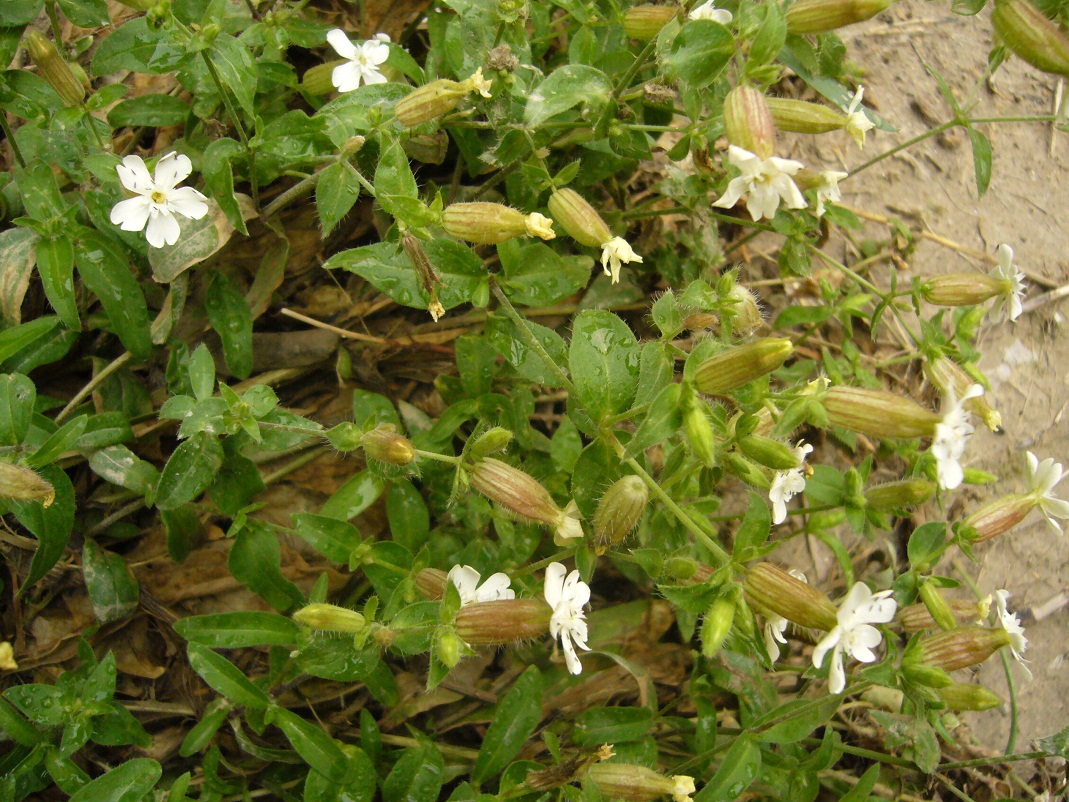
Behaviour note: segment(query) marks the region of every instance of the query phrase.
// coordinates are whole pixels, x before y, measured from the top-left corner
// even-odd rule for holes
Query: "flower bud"
[[[964,519],[961,533],[964,538],[974,543],[984,542],[1004,533],[1020,523],[1037,504],[1035,497],[1028,495],[1013,494],[995,500],[983,506]]]
[[[753,153],[765,160],[774,154],[775,147],[775,126],[764,94],[750,86],[740,85],[731,90],[725,98],[723,112],[725,135],[730,143]]]
[[[467,645],[453,629],[448,627],[441,627],[436,634],[436,656],[446,667],[451,669],[459,663]]]
[[[0,461],[0,498],[4,498],[22,501],[41,501],[43,507],[47,508],[53,503],[55,496],[53,486],[30,468],[6,462]]]
[[[700,635],[703,656],[711,658],[718,652],[730,632],[735,616],[738,600],[737,593],[729,591],[721,594],[712,604],[704,619]],[[732,590],[737,586],[732,585]]]
[[[477,462],[490,454],[500,452],[507,448],[513,437],[512,432],[501,427],[493,427],[476,438],[467,448],[467,454],[473,461]]]
[[[918,478],[885,483],[871,487],[864,491],[865,502],[868,507],[877,511],[886,512],[898,509],[915,507],[927,501],[934,494],[936,486],[932,482]]]
[[[844,386],[836,386],[828,389],[823,400],[824,408],[831,423],[855,432],[881,438],[914,438],[934,435],[936,424],[941,421],[940,416],[928,410],[911,400],[882,390]]]
[[[436,600],[443,598],[448,580],[448,574],[440,569],[424,568],[415,575],[415,585],[418,592],[427,599]]]
[[[445,131],[437,130],[432,132],[409,137],[401,141],[402,149],[409,158],[425,164],[439,165],[444,162],[448,153],[449,143],[449,138]]]
[[[346,61],[338,59],[311,67],[305,72],[299,85],[300,90],[310,95],[321,96],[327,95],[335,90],[332,75],[335,68]]]
[[[967,391],[972,385],[977,383],[976,379],[968,374],[957,362],[944,356],[925,361],[923,368],[924,373],[934,386],[945,396],[952,395],[956,398],[967,397]],[[987,401],[988,394],[967,398],[964,405],[967,410],[981,418],[991,431],[1001,432],[1001,415]]]
[[[528,215],[504,205],[486,202],[453,203],[443,210],[442,226],[450,235],[466,241],[481,244],[496,244],[520,236],[536,236],[545,240],[553,239],[555,235],[552,228],[552,221],[538,213]]]
[[[847,114],[830,106],[793,99],[770,97],[766,99],[772,119],[777,130],[789,132],[809,134],[819,134],[844,129],[849,118]]]
[[[395,117],[405,127],[413,127],[445,115],[455,109],[461,99],[470,93],[477,93],[486,98],[490,97],[491,82],[483,77],[481,67],[469,78],[460,82],[447,79],[439,79],[418,88],[397,102],[394,109]]]
[[[608,226],[593,207],[575,191],[568,188],[553,191],[548,203],[549,210],[554,220],[561,225],[569,236],[582,245],[593,247],[600,247],[614,238]]]
[[[674,802],[690,802],[690,794],[696,792],[693,777],[678,775],[667,777],[643,766],[608,762],[599,762],[590,766],[585,776],[590,779],[605,798],[619,800],[626,802],[649,802],[662,796],[672,795]]]
[[[750,459],[759,464],[777,471],[784,471],[798,468],[801,464],[793,448],[767,437],[756,435],[750,435],[740,439],[738,443],[740,451]]]
[[[676,17],[676,9],[670,6],[641,5],[630,8],[624,17],[623,24],[624,31],[627,37],[641,41],[649,41],[655,38],[667,23]]]
[[[471,471],[471,485],[475,490],[522,519],[553,526],[562,538],[581,537],[583,533],[575,503],[571,502],[563,511],[553,499],[549,492],[533,477],[519,469],[493,458],[484,458],[475,464]]]
[[[955,628],[958,624],[957,618],[946,598],[942,596],[932,582],[925,581],[921,583],[918,591],[920,598],[936,624],[945,631]]]
[[[744,585],[745,599],[762,614],[773,613],[803,628],[829,631],[837,625],[837,609],[829,598],[814,587],[767,562],[761,562],[749,570]]]
[[[923,638],[914,652],[906,656],[903,661],[903,669],[922,664],[948,671],[969,667],[983,663],[1004,646],[1011,644],[1011,638],[1005,629],[992,629],[976,626],[964,626]]]
[[[541,599],[512,599],[467,604],[458,611],[455,621],[457,635],[468,645],[502,645],[541,637],[548,633],[553,609]]]
[[[769,477],[760,468],[738,453],[731,450],[723,455],[723,466],[726,470],[742,479],[747,484],[766,492],[770,489],[771,483]]]
[[[793,346],[789,338],[762,338],[740,346],[733,347],[702,362],[695,371],[694,380],[697,390],[712,395],[723,394],[757,379],[779,368],[793,352]]]
[[[699,461],[707,467],[713,467],[716,463],[716,449],[715,438],[710,420],[706,410],[706,403],[691,395],[683,410],[683,423],[685,432],[693,454]]]
[[[732,329],[735,334],[741,336],[748,336],[758,329],[764,323],[758,297],[751,291],[736,283],[724,299],[731,307],[723,311],[727,314],[729,310],[732,315]]]
[[[615,482],[605,493],[600,500],[593,519],[594,535],[600,547],[619,544],[631,534],[640,521],[649,499],[649,491],[644,481],[635,475],[628,475]]]
[[[366,624],[364,616],[357,612],[331,604],[321,603],[315,603],[308,605],[293,613],[293,619],[302,626],[321,631],[351,633],[355,634],[364,630]]]
[[[949,710],[962,711],[984,711],[998,707],[1001,703],[1001,699],[995,694],[983,686],[959,683],[953,684],[937,689],[936,693]]]
[[[1061,31],[1058,26],[1027,0],[997,0],[992,16],[992,23],[997,36],[1009,49],[1026,62],[1046,72],[1069,76],[1069,40]]]
[[[364,437],[364,431],[353,422],[344,422],[329,429],[325,435],[332,446],[342,452],[352,451],[360,447]]]
[[[900,610],[896,619],[907,634],[935,629],[937,625],[928,607],[923,602],[906,606]],[[950,600],[946,602],[950,610],[955,622],[954,626],[961,624],[973,623],[987,617],[989,609],[989,603],[970,602],[963,600]]]
[[[924,282],[921,293],[925,300],[932,304],[951,307],[982,304],[1002,294],[1004,290],[1001,280],[984,274],[965,273],[967,274],[949,274],[932,278]]]
[[[869,19],[889,7],[894,0],[798,0],[786,9],[787,33],[794,35],[819,34]]]
[[[86,88],[60,54],[53,42],[32,27],[26,34],[26,48],[38,70],[38,74],[53,88],[67,106],[80,106],[86,97]]]
[[[360,444],[368,458],[394,465],[404,466],[409,464],[415,459],[415,450],[409,440],[397,432],[395,426],[389,423],[380,424],[374,429],[362,435]]]

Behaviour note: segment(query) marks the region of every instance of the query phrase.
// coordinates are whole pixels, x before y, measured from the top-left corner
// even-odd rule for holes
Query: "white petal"
[[[388,44],[373,40],[369,40],[363,44],[360,48],[366,62],[375,65],[380,65],[388,60],[390,53],[390,48]]]
[[[192,163],[188,157],[171,152],[162,157],[157,163],[155,170],[155,184],[158,191],[166,194],[176,187],[178,183],[182,181],[192,173]]]
[[[792,176],[804,167],[803,163],[799,161],[780,158],[778,157],[769,157],[765,162],[765,170],[769,172],[773,171],[787,175]]]
[[[565,633],[561,639],[561,644],[563,648],[566,664],[569,672],[574,675],[579,675],[582,671],[582,665],[576,653],[570,638]]]
[[[333,29],[327,33],[326,39],[336,52],[343,58],[351,60],[356,59],[359,53],[358,48],[351,41],[341,29]]]
[[[480,573],[470,566],[464,565],[456,565],[448,572],[447,581],[451,582],[458,590],[462,606],[477,600],[477,588],[480,577]]]
[[[144,162],[139,156],[129,155],[123,158],[123,164],[115,166],[122,185],[130,191],[142,194],[151,194],[156,188]]]
[[[787,510],[786,505],[782,498],[776,498],[772,500],[773,509],[772,524],[777,525],[781,524],[787,519]]]
[[[1011,269],[1014,253],[1012,247],[1007,244],[999,244],[997,251],[999,265],[1003,272],[1005,278],[1011,277]]]
[[[148,221],[151,207],[151,201],[143,195],[121,201],[114,206],[110,213],[110,219],[113,224],[119,225],[122,230],[129,231],[140,231],[144,229]]]
[[[546,567],[544,582],[544,597],[547,603],[555,610],[562,601],[564,581],[567,571],[566,567],[562,563],[555,562]]]
[[[711,204],[715,207],[729,209],[734,207],[743,194],[749,191],[753,181],[741,176],[735,178],[730,181],[723,195],[716,201]]]
[[[1040,500],[1039,505],[1044,514],[1063,519],[1069,518],[1069,501],[1064,500],[1053,496],[1045,496]]]
[[[331,75],[332,84],[339,92],[344,93],[353,91],[361,86],[363,74],[363,70],[360,65],[350,61],[339,65],[334,68]]]
[[[764,644],[769,657],[773,663],[777,661],[780,655],[780,649],[777,640],[777,635],[774,624],[770,621],[765,623],[764,630]]]
[[[364,67],[362,70],[362,75],[364,84],[369,85],[387,83],[388,79],[380,72],[370,67]]]
[[[836,626],[818,643],[813,652],[812,657],[813,663],[815,667],[820,668],[828,651],[838,646],[841,638],[842,631],[840,627]]]
[[[180,227],[174,216],[166,212],[160,212],[150,216],[145,232],[147,241],[152,247],[161,248],[165,244],[172,245],[177,242],[180,235]]]
[[[568,574],[563,586],[563,599],[567,601],[571,607],[579,610],[589,601],[590,595],[590,588],[586,583],[581,581],[579,571],[574,570]]]
[[[192,187],[182,187],[169,192],[167,199],[167,207],[176,212],[190,219],[201,219],[208,213],[209,208],[206,202],[207,198],[201,193]]]
[[[510,588],[511,580],[508,575],[503,572],[499,572],[489,576],[478,589],[476,593],[476,600],[481,602],[485,601],[506,600],[515,598],[515,592]]]
[[[840,648],[836,647],[835,651],[833,652],[829,676],[829,689],[832,694],[837,694],[842,692],[845,688],[846,684],[842,653]]]
[[[755,154],[743,148],[734,145],[730,145],[728,151],[728,161],[742,171],[744,175],[755,175],[760,171],[763,160]]]
[[[746,202],[747,210],[755,222],[763,218],[773,219],[778,208],[780,199],[779,193],[767,182],[756,182],[749,191]]]

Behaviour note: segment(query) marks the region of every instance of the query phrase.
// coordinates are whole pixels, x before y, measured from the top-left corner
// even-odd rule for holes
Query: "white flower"
[[[148,244],[158,248],[176,243],[181,232],[175,213],[191,219],[200,219],[208,213],[207,197],[192,187],[176,187],[193,172],[189,157],[171,152],[160,158],[156,165],[154,176],[150,175],[144,161],[136,155],[127,155],[116,169],[123,186],[138,196],[118,202],[111,210],[110,221],[125,231],[145,231]]]
[[[621,237],[615,237],[602,244],[602,262],[604,273],[612,277],[612,283],[619,283],[621,263],[643,262],[642,257],[635,254],[628,242]]]
[[[830,171],[822,171],[819,175],[820,183],[815,187],[816,197],[816,217],[822,217],[825,212],[825,201],[838,202],[841,198],[841,192],[838,185],[839,181],[847,177],[848,172]]]
[[[969,422],[969,413],[963,408],[966,401],[984,395],[984,388],[977,383],[969,386],[960,400],[956,398],[953,386],[948,386],[948,393],[945,405],[945,411],[940,422],[935,425],[935,435],[931,450],[937,461],[937,474],[939,486],[946,490],[957,488],[963,480],[964,474],[960,461],[967,443],[975,429]]]
[[[793,452],[799,463],[798,467],[784,471],[778,471],[774,477],[769,492],[769,498],[773,506],[773,523],[778,525],[786,519],[787,515],[786,504],[792,499],[794,495],[803,491],[805,487],[805,478],[803,472],[803,464],[807,455],[813,451],[813,447],[800,440]]]
[[[566,506],[560,513],[556,526],[555,532],[558,537],[565,540],[584,537],[584,534],[581,523],[581,515],[575,500],[570,500]]]
[[[1001,244],[998,248],[998,265],[989,273],[992,277],[1003,282],[1005,289],[996,302],[998,309],[1004,305],[1007,307],[1009,319],[1015,322],[1023,310],[1022,299],[1026,290],[1026,286],[1023,280],[1024,276],[1013,264],[1013,250],[1008,244]]]
[[[874,124],[864,112],[864,107],[861,106],[864,90],[864,86],[859,86],[846,110],[848,117],[846,129],[854,139],[860,149],[864,148],[866,132],[874,128]]]
[[[693,777],[682,775],[674,775],[669,778],[673,782],[672,793],[674,802],[692,802],[690,795],[695,793],[696,789]]]
[[[568,573],[564,565],[555,562],[549,565],[546,570],[544,585],[544,598],[553,610],[550,623],[550,633],[555,638],[560,638],[569,672],[576,675],[581,674],[582,666],[576,654],[575,645],[585,650],[590,650],[587,645],[588,631],[583,608],[590,598],[590,590],[587,584],[581,581],[577,569]]]
[[[726,10],[716,8],[715,0],[707,0],[706,2],[696,7],[688,13],[688,18],[692,20],[710,20],[725,25],[729,24],[733,18],[732,13]]]
[[[1007,600],[1010,594],[1008,590],[995,590],[994,599],[998,619],[1001,626],[1010,637],[1010,646],[1013,656],[1022,666],[1031,680],[1032,676],[1022,655],[1026,651],[1028,642],[1025,636],[1025,631],[1017,615],[1010,612],[1007,606]]]
[[[479,572],[467,565],[456,565],[448,573],[447,580],[455,585],[459,593],[462,606],[472,603],[515,599],[515,592],[510,589],[511,580],[504,572],[498,572],[488,577],[480,586],[479,582],[481,577]]]
[[[747,195],[746,206],[754,221],[774,217],[781,200],[789,208],[799,209],[806,207],[806,201],[792,178],[804,166],[801,162],[773,157],[763,159],[747,150],[731,144],[728,151],[728,161],[739,169],[741,174],[730,182],[723,196],[711,205],[725,209],[733,207],[743,194]]]
[[[872,593],[864,583],[857,582],[844,600],[837,614],[837,624],[818,644],[813,653],[813,664],[820,668],[828,651],[833,649],[829,677],[829,690],[834,694],[842,693],[846,685],[843,658],[844,651],[861,662],[870,663],[877,659],[873,649],[882,642],[882,634],[870,624],[887,623],[894,618],[897,606],[890,590]]]
[[[1059,463],[1055,463],[1051,457],[1040,462],[1033,453],[1027,451],[1027,458],[1031,475],[1031,494],[1047,521],[1058,533],[1062,534],[1061,527],[1051,516],[1062,519],[1069,519],[1069,501],[1063,500],[1052,493],[1053,489],[1061,480],[1063,476],[1063,466]]]
[[[773,663],[779,658],[780,652],[779,644],[788,644],[784,634],[789,624],[787,619],[771,612],[766,618],[764,629],[764,641],[768,655]],[[803,582],[807,583],[806,574],[796,569],[789,569],[788,573]]]
[[[349,62],[335,67],[332,73],[332,83],[339,92],[344,93],[353,91],[363,85],[386,83],[387,79],[378,68],[388,59],[390,52],[389,44],[390,39],[387,34],[377,34],[374,38],[355,45],[342,30],[337,28],[328,32],[326,39],[337,53]]]

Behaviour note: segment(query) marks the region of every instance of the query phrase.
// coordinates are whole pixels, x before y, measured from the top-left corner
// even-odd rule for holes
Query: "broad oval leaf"
[[[156,785],[162,774],[161,766],[157,761],[146,758],[133,758],[86,784],[71,796],[69,802],[137,802]]]

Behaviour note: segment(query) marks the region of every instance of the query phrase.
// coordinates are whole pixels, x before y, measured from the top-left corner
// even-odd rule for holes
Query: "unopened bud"
[[[867,20],[889,7],[894,0],[798,0],[787,8],[786,13],[787,31],[793,35],[819,34]]]
[[[583,533],[574,501],[564,511],[556,504],[549,492],[533,477],[521,470],[494,458],[485,458],[476,463],[471,472],[471,486],[480,493],[520,518],[554,527],[557,534],[564,538],[582,537]]]
[[[910,634],[934,629],[938,626],[929,609],[924,603],[916,603],[903,608],[899,612],[896,619],[906,633]],[[989,604],[959,600],[950,600],[946,602],[953,616],[955,626],[962,624],[974,623],[986,617],[989,611]]]
[[[425,568],[416,573],[415,580],[415,585],[418,592],[427,599],[436,600],[443,598],[448,580],[448,573],[439,569]]]
[[[767,103],[771,116],[777,130],[789,132],[809,134],[819,134],[844,129],[849,118],[847,114],[830,106],[793,99],[769,97]]]
[[[345,422],[332,427],[325,435],[332,446],[342,452],[352,451],[360,447],[364,437],[364,431],[353,422]]]
[[[450,204],[443,212],[442,226],[450,235],[466,241],[481,244],[497,244],[519,236],[535,236],[545,240],[553,239],[555,235],[552,228],[552,221],[538,213],[527,215],[506,205],[484,202]]]
[[[541,599],[512,599],[467,604],[458,611],[455,621],[457,635],[468,645],[500,645],[543,637],[549,630],[552,608]]]
[[[749,343],[731,348],[704,361],[695,371],[694,380],[697,390],[712,395],[723,394],[764,376],[780,367],[793,352],[793,346],[789,338],[762,338]]]
[[[940,594],[938,590],[932,582],[926,581],[919,586],[919,596],[935,623],[943,630],[949,630],[954,628],[958,625],[958,621],[947,599]]]
[[[944,397],[952,394],[956,398],[967,397],[967,390],[978,381],[963,369],[957,362],[944,356],[925,361],[923,368],[925,375]],[[975,397],[968,398],[963,404],[967,410],[981,418],[990,431],[1001,432],[1001,415],[988,402],[988,393]]]
[[[507,448],[513,437],[512,432],[501,427],[493,427],[479,436],[467,446],[467,455],[476,462],[494,453],[500,452]]]
[[[1013,52],[1023,60],[1043,71],[1063,75],[1069,75],[1069,41],[1056,24],[1027,0],[997,0],[992,16],[993,27],[999,39]]]
[[[649,499],[649,491],[644,481],[633,475],[628,475],[615,482],[604,494],[598,504],[593,521],[594,535],[599,547],[619,544],[631,534],[640,521]]]
[[[22,501],[40,501],[43,507],[48,507],[54,502],[55,494],[53,486],[30,468],[25,467],[6,462],[0,461],[0,498],[4,498]]]
[[[355,634],[364,630],[366,624],[364,616],[357,612],[331,604],[321,603],[315,603],[308,605],[293,613],[293,619],[302,626],[321,631],[351,633]]]
[[[1031,495],[1012,494],[995,500],[983,506],[964,519],[960,534],[966,539],[974,543],[984,542],[1008,531],[1021,522],[1037,504],[1036,498]]]
[[[747,575],[744,590],[746,600],[761,613],[773,613],[803,628],[830,631],[837,625],[837,609],[829,598],[814,587],[769,563],[763,562],[751,568]]]
[[[606,762],[599,762],[594,764],[587,770],[586,777],[590,779],[605,798],[619,800],[626,802],[649,802],[662,796],[672,796],[675,802],[690,802],[690,795],[696,791],[693,778],[685,775],[665,776],[643,766]]]
[[[394,110],[396,120],[406,127],[413,127],[445,115],[455,109],[462,98],[471,93],[477,93],[486,98],[490,97],[491,82],[483,77],[481,67],[469,78],[460,82],[447,79],[439,79],[418,88],[396,103]]]
[[[1005,291],[1000,280],[984,274],[972,273],[949,274],[932,278],[924,282],[921,293],[925,300],[936,305],[952,307],[983,304],[987,301],[1000,295]]]
[[[953,684],[940,688],[936,692],[949,710],[960,711],[984,711],[998,707],[1001,703],[1001,699],[995,694],[983,686],[959,683]]]
[[[401,142],[402,149],[409,158],[425,164],[439,165],[444,162],[448,153],[449,143],[449,136],[443,130],[437,130],[433,132],[408,137]]]
[[[683,426],[693,455],[708,468],[716,465],[716,447],[715,438],[707,410],[707,404],[702,400],[692,395],[683,410]]]
[[[748,458],[766,467],[779,471],[791,470],[799,467],[801,463],[794,449],[780,442],[767,437],[756,435],[750,435],[740,439],[738,443],[740,449]]]
[[[26,49],[38,69],[38,73],[55,91],[67,106],[80,106],[86,97],[86,89],[59,52],[53,42],[37,30],[30,28],[26,35]]]
[[[714,601],[706,615],[701,630],[702,655],[706,657],[713,657],[719,650],[730,632],[733,623],[738,602],[737,593],[732,591],[738,586],[732,585],[731,589],[723,593]]]
[[[576,242],[589,247],[600,247],[614,238],[608,226],[593,207],[575,191],[568,188],[553,191],[548,202],[549,210],[553,218]]]
[[[763,93],[751,86],[739,85],[730,91],[724,100],[723,117],[726,137],[731,144],[751,152],[763,159],[769,158],[775,152],[775,128],[770,110]]]
[[[649,41],[655,38],[669,21],[675,18],[678,10],[670,6],[640,5],[630,8],[624,17],[623,24],[624,31],[627,37],[641,41]]]
[[[334,69],[346,61],[338,59],[311,67],[305,72],[299,85],[300,90],[308,94],[318,96],[326,95],[334,91],[335,87],[332,78]]]
[[[723,454],[723,467],[729,472],[738,477],[747,484],[763,491],[769,491],[771,484],[770,479],[762,469],[735,451],[731,451]]]
[[[386,423],[378,425],[375,429],[363,434],[360,443],[366,456],[372,459],[394,465],[404,466],[410,464],[415,459],[415,450],[410,441],[396,431],[396,427],[392,424]]]
[[[881,438],[901,438],[906,439],[934,435],[936,424],[941,421],[940,416],[926,409],[910,399],[882,390],[844,386],[836,386],[828,389],[823,402],[829,421],[833,424],[855,432]]]
[[[922,664],[949,671],[965,668],[983,663],[1004,646],[1012,644],[1010,636],[1005,629],[992,629],[976,626],[964,626],[923,638],[914,652],[903,659],[903,668],[912,667]]]
[[[441,627],[436,634],[436,656],[446,667],[451,669],[458,664],[467,645],[453,629],[448,627]]]
[[[736,284],[728,294],[725,300],[730,306],[730,314],[732,314],[732,329],[735,334],[743,337],[748,336],[758,329],[763,323],[763,318],[758,297],[750,290],[740,285]],[[725,315],[729,310],[725,308]]]
[[[871,487],[864,491],[865,501],[867,506],[877,511],[885,512],[917,506],[927,501],[934,493],[936,488],[935,484],[927,480],[918,478],[885,483]]]

